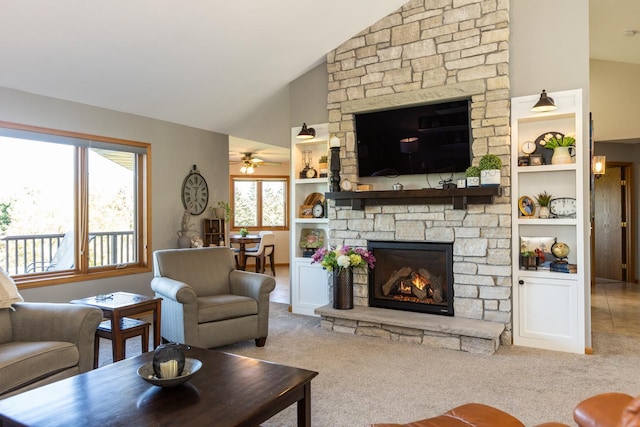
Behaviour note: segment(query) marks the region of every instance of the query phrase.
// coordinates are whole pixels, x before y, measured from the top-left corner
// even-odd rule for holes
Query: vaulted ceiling
[[[80,0],[3,0],[0,9],[0,86],[163,120],[223,133],[231,133],[247,114],[289,83],[323,61],[327,52],[404,4],[406,0],[347,0],[302,1],[296,0],[258,1],[191,0],[187,2],[165,0],[114,0],[99,2]],[[640,2],[636,0],[590,0],[592,56],[603,60],[640,63],[640,34],[633,36],[624,35],[624,30],[640,30]],[[570,31],[570,23],[557,23],[551,18],[543,27],[551,31]]]
[[[206,0],[173,1],[169,0],[112,0],[100,2],[81,0],[2,0],[0,10],[0,86],[163,120],[228,134],[245,114],[292,81],[323,61],[327,52],[404,4],[406,0],[334,0],[312,1],[286,0],[270,1],[248,0],[238,1]]]

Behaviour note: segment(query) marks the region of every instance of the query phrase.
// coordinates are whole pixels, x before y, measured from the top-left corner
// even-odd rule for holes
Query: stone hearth
[[[322,316],[321,324],[323,328],[337,332],[382,338],[400,342],[408,342],[433,347],[464,351],[472,353],[492,354],[498,349],[500,336],[504,330],[504,325],[499,323],[477,320],[385,309],[372,307],[356,306],[351,310],[334,310],[330,304],[316,309],[315,313]]]

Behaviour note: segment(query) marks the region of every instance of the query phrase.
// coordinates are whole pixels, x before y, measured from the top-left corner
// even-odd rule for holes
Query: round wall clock
[[[193,165],[193,167],[189,174],[186,176],[183,182],[181,195],[184,208],[193,215],[200,215],[207,207],[209,195],[206,181],[198,171],[196,165]]]

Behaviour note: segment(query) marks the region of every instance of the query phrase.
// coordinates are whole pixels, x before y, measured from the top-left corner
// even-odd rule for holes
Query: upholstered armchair
[[[72,376],[93,369],[95,331],[102,320],[102,311],[97,308],[71,304],[18,302],[13,304],[13,308],[0,308],[0,399],[24,391]]]
[[[268,335],[269,295],[275,287],[275,280],[267,275],[236,270],[232,250],[227,247],[210,247],[206,248],[159,250],[154,252],[154,277],[151,283],[151,287],[157,297],[162,298],[162,308],[161,325],[163,339],[203,348],[212,348],[254,338],[257,346],[264,346]]]

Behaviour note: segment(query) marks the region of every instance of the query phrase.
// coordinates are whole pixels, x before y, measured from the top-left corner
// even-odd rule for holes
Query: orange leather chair
[[[578,404],[574,410],[573,418],[579,427],[640,427],[640,396],[634,398],[629,395],[621,393],[604,393],[589,398]],[[442,415],[405,424],[374,424],[370,427],[493,427],[497,426],[504,427],[524,427],[523,423],[509,414],[491,406],[475,403],[469,403],[452,409]],[[562,423],[551,422],[536,425],[538,427],[570,427]]]

